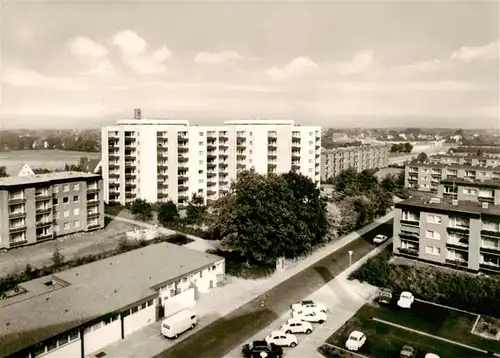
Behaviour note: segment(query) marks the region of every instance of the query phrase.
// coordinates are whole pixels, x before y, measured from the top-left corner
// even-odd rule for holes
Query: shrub
[[[380,287],[387,287],[397,291],[410,290],[416,298],[489,316],[500,317],[500,308],[498,304],[500,300],[500,277],[477,276],[462,272],[441,269],[428,266],[406,265],[399,265],[388,263],[391,256],[390,248],[376,257],[370,259],[356,271],[350,275],[348,279],[355,279]]]
[[[65,262],[65,258],[56,248],[56,250],[53,254],[52,258],[53,264],[56,267],[63,266]]]
[[[182,234],[175,234],[171,236],[166,238],[166,241],[173,244],[180,245],[185,245],[189,243],[195,241]]]
[[[225,258],[225,264],[226,274],[246,279],[259,279],[271,276],[276,271],[276,266],[268,263],[256,262],[249,262],[237,252],[217,249],[210,249],[205,252],[220,256]]]

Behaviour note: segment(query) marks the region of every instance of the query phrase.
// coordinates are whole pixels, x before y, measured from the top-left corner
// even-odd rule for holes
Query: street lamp
[[[352,264],[352,257],[353,251],[348,251],[349,255],[349,268]]]

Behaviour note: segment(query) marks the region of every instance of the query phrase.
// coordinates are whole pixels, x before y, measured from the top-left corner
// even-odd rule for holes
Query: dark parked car
[[[400,358],[412,358],[416,357],[416,353],[417,353],[415,348],[411,346],[407,345],[405,345],[402,349],[400,353]]]
[[[384,304],[389,304],[392,302],[393,296],[393,292],[391,289],[383,288],[380,292],[378,298],[378,302]]]
[[[282,347],[273,344],[269,344],[263,340],[261,341],[254,341],[249,344],[245,344],[242,349],[242,353],[243,357],[248,358],[259,358],[264,357],[260,354],[264,352],[267,354],[266,358],[283,358],[283,351]]]

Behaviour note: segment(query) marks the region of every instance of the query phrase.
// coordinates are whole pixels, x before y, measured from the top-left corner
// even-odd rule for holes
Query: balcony
[[[212,142],[208,142],[207,145],[207,150],[215,150],[217,149],[217,145],[215,141],[210,141]]]
[[[158,178],[168,178],[168,173],[166,172],[159,172],[157,175]]]
[[[222,152],[224,153],[219,153],[219,158],[223,160],[225,160],[229,157],[228,156],[227,152]]]
[[[178,144],[183,144],[188,142],[189,140],[190,139],[186,136],[188,135],[184,136],[178,136]]]
[[[12,219],[26,217],[26,211],[13,211],[9,213],[9,218]]]
[[[300,158],[300,151],[294,151],[296,152],[292,152],[292,159],[295,159]]]
[[[228,164],[223,162],[221,163],[219,163],[219,167],[222,168],[228,167]]]
[[[100,215],[101,214],[97,211],[93,211],[91,212],[87,212],[87,217],[96,217]]]
[[[136,163],[132,161],[128,161],[130,162],[125,162],[125,168],[134,168],[136,167]]]
[[[50,220],[39,220],[41,221],[37,221],[35,225],[37,226],[35,227],[45,227],[50,226],[52,225],[52,221]]]
[[[189,152],[189,148],[186,146],[179,146],[178,149],[178,153],[181,154],[187,154]]]
[[[109,173],[109,178],[119,178],[120,176],[121,175],[117,172],[112,172],[114,173]]]
[[[467,233],[468,235],[469,231],[469,227],[464,226],[460,226],[454,225],[456,226],[448,226],[447,228],[447,232],[450,233],[460,233],[462,234]]]
[[[132,161],[136,159],[136,155],[132,153],[125,153],[124,157],[125,159],[126,160],[130,160],[128,161],[132,160]]]
[[[90,186],[88,187],[87,188],[87,192],[88,194],[92,193],[96,193],[99,192],[99,187],[97,186]]]
[[[212,190],[208,189],[210,190],[207,190],[207,196],[212,196],[216,194],[216,191]]]
[[[237,163],[237,169],[246,169],[246,164],[244,163]]]
[[[99,198],[97,197],[93,197],[91,198],[87,198],[87,205],[94,205],[98,203],[99,203]]]
[[[238,153],[236,156],[236,159],[239,160],[244,160],[246,159],[246,155],[242,153]]]
[[[214,152],[208,152],[207,155],[207,159],[209,159],[213,160],[217,158],[217,154]]]
[[[163,181],[158,181],[157,184],[157,188],[161,189],[164,188],[168,188],[168,184],[162,180]]]
[[[101,226],[100,225],[99,223],[91,223],[87,225],[87,230],[90,230],[97,229]]]
[[[177,185],[178,191],[183,192],[188,190],[189,188],[188,189],[188,184],[186,183],[178,183],[178,187]]]
[[[15,197],[9,197],[8,201],[9,205],[12,205],[24,203],[26,202],[26,198],[23,196],[17,196]]]
[[[414,226],[419,227],[420,225],[420,224],[419,220],[412,219],[410,220],[401,220],[400,223],[402,225],[410,226]]]
[[[220,180],[219,183],[220,186],[225,186],[229,184],[230,183],[226,180]]]
[[[25,231],[27,227],[26,224],[21,224],[23,225],[17,225],[9,227],[9,232],[12,233],[20,232]]]
[[[178,159],[178,163],[187,163],[189,159],[188,158],[183,156],[179,156]]]
[[[207,168],[215,168],[217,165],[215,162],[207,162]]]
[[[219,146],[219,150],[226,150],[228,149],[228,145],[225,143],[220,143]]]
[[[168,198],[168,193],[164,192],[158,192],[157,196],[159,199]]]
[[[418,177],[409,177],[408,180],[410,182],[418,182]]]
[[[478,200],[481,202],[484,202],[494,204],[495,200],[495,198],[494,197],[478,196]]]
[[[214,177],[218,174],[214,171],[208,171],[207,173],[207,177],[210,178]]]
[[[11,241],[9,243],[11,248],[18,247],[26,244],[29,242],[25,239],[21,240]]]
[[[406,248],[398,248],[398,250],[399,254],[407,256],[417,257],[419,256],[419,252],[418,249]]]
[[[401,231],[399,235],[400,237],[400,238],[411,241],[418,242],[419,242],[419,234],[417,233],[406,231]]]
[[[467,260],[459,259],[446,259],[445,262],[447,265],[457,269],[463,269],[467,268],[468,264],[468,258]]]
[[[277,147],[277,142],[269,142],[268,145],[268,150],[270,149],[275,150]]]
[[[53,233],[44,233],[36,236],[36,241],[38,242],[51,239],[53,238]]]
[[[43,206],[41,207],[37,207],[35,210],[35,211],[37,214],[50,213],[52,211],[52,207],[48,206]]]
[[[468,245],[468,240],[463,240],[465,241],[459,240],[461,241],[449,241],[445,244],[447,248],[456,250],[468,252],[469,244]]]
[[[119,152],[117,151],[111,151],[113,152],[109,152],[108,155],[109,158],[119,158]]]
[[[486,230],[482,229],[481,232],[481,236],[484,236],[496,238],[500,238],[500,231],[494,231]]]
[[[208,181],[207,182],[207,187],[213,187],[217,185],[218,184],[214,181],[210,180]]]
[[[493,264],[487,263],[480,263],[479,265],[480,269],[493,273],[500,273],[500,265]]]
[[[483,253],[498,255],[500,256],[500,248],[499,246],[495,247],[487,247],[481,246],[480,248],[480,252]]]
[[[162,168],[168,168],[168,162],[158,162],[157,165],[157,167]]]
[[[135,179],[137,175],[136,173],[128,172],[129,173],[125,173],[125,178],[128,179]]]
[[[268,163],[268,170],[269,168],[273,169],[276,169],[277,165],[276,163]]]

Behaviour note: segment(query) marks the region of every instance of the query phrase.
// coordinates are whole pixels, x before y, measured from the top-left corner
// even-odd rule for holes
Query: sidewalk
[[[229,313],[263,293],[267,291],[311,265],[358,238],[393,217],[392,212],[367,226],[321,248],[292,267],[281,271],[266,279],[258,280],[245,280],[232,277],[228,277],[228,282],[225,286],[212,289],[210,293],[202,295],[197,302],[195,310],[200,318],[200,324],[193,332],[197,331]],[[192,332],[185,333],[175,341],[167,340],[159,334],[161,322],[156,322],[133,334],[88,356],[94,358],[96,353],[104,352],[109,357],[151,357],[162,352],[176,343],[190,336]]]

